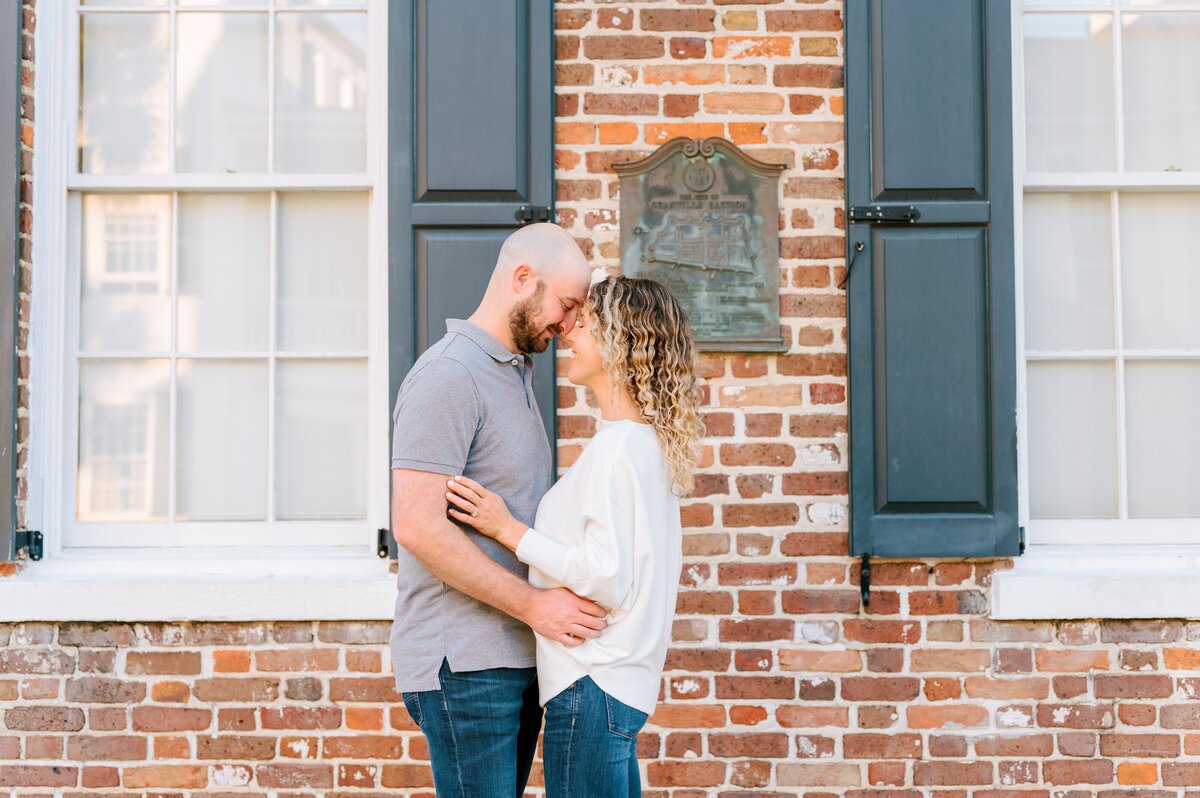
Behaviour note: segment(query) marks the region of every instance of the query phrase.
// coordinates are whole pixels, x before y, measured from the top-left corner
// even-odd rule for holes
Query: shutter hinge
[[[390,530],[385,528],[378,529],[377,544],[377,554],[379,558],[387,559],[390,553],[389,548],[389,540]]]
[[[922,217],[920,211],[914,206],[869,205],[867,206],[850,206],[849,211],[849,218],[852,223],[914,223]]]
[[[1025,527],[1019,525],[1018,530],[1019,539],[1018,542],[1018,555],[1023,555],[1026,550],[1026,532]]]
[[[870,554],[863,554],[861,558],[860,575],[861,602],[864,608],[869,605],[870,597]]]
[[[515,219],[522,224],[528,224],[534,222],[547,222],[551,220],[552,216],[552,209],[548,206],[531,206],[528,205],[519,207],[514,215]]]
[[[40,531],[26,530],[17,530],[15,533],[15,551],[26,549],[30,560],[35,561],[40,561],[43,556],[43,536]]]

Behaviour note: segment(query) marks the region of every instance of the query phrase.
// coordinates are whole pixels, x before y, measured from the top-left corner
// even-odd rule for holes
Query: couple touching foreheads
[[[390,645],[397,688],[426,739],[439,798],[521,798],[545,713],[543,760],[548,798],[581,798],[641,795],[635,739],[655,705],[670,635],[682,560],[678,497],[690,491],[700,432],[692,334],[684,311],[664,286],[649,280],[609,277],[592,285],[587,260],[572,237],[552,223],[522,227],[505,241],[484,297],[469,320],[447,320],[447,334],[420,356],[401,386],[394,411],[392,521],[399,548],[398,600]],[[534,394],[531,355],[545,350],[556,336],[570,349],[569,381],[591,390],[600,412],[596,434],[566,474],[553,485],[551,452]]]

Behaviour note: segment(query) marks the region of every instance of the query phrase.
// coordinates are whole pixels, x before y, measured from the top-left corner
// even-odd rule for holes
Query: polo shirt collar
[[[514,353],[509,350],[493,336],[478,326],[466,320],[454,319],[447,319],[446,323],[448,332],[462,335],[468,338],[494,359],[499,362],[508,363],[512,362],[514,358],[521,357],[527,364],[531,359],[529,355]]]

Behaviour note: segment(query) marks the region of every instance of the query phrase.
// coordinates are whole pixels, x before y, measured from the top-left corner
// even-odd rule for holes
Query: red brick
[[[72,787],[76,785],[79,777],[79,771],[78,767],[21,765],[11,766],[0,765],[0,787]]]
[[[718,582],[723,585],[754,586],[782,586],[795,583],[797,575],[797,566],[793,563],[767,564],[745,563],[719,563],[718,568]]]
[[[785,104],[783,96],[771,93],[751,92],[726,92],[714,91],[704,95],[704,110],[711,113],[756,114],[777,114],[784,110]]]
[[[1163,763],[1162,768],[1162,782],[1165,787],[1193,787],[1200,784],[1200,763]],[[0,773],[4,769],[0,768]]]
[[[334,707],[287,707],[283,708],[262,708],[260,712],[263,729],[337,729],[341,724],[341,709]]]
[[[899,677],[847,677],[842,680],[841,691],[842,699],[848,701],[868,701],[872,702],[889,701],[910,701],[916,698],[920,691],[920,682],[917,678]]]
[[[716,697],[720,699],[793,699],[796,694],[795,679],[787,677],[768,676],[764,677],[750,676],[727,676],[719,675],[715,677],[716,687]]]
[[[1037,708],[1037,724],[1042,727],[1088,729],[1100,729],[1113,728],[1115,721],[1115,714],[1112,704],[1094,704],[1072,703],[1064,704],[1042,703]]]
[[[624,8],[610,8],[597,11],[597,22],[599,28],[604,29],[632,30],[633,25],[633,13],[632,9]]]
[[[1160,723],[1163,728],[1178,729],[1200,729],[1200,705],[1194,704],[1174,704],[1163,706],[1160,711],[1161,718]]]
[[[1111,698],[1168,698],[1174,693],[1171,677],[1163,675],[1097,675],[1095,679],[1095,694],[1098,699]]]
[[[788,756],[788,739],[786,735],[779,733],[749,734],[733,734],[715,733],[708,736],[709,751],[713,756],[724,757],[780,758]]]
[[[834,10],[821,10],[801,11],[797,10],[781,11],[770,10],[765,13],[766,30],[771,31],[796,31],[805,32],[828,31],[838,31],[842,29],[841,12]]]
[[[272,764],[257,766],[256,773],[259,786],[271,788],[301,788],[305,787],[324,788],[333,787],[333,772],[331,766],[325,765]]]
[[[1019,699],[1043,700],[1049,696],[1049,680],[1042,678],[999,679],[983,676],[973,676],[967,678],[964,683],[967,694],[970,698],[1021,700]]]
[[[1180,737],[1176,734],[1100,734],[1100,752],[1103,757],[1173,758],[1180,756]]]
[[[1066,650],[1037,649],[1034,654],[1036,667],[1039,671],[1058,672],[1084,672],[1092,670],[1106,670],[1110,668],[1109,652],[1102,650],[1080,650],[1076,649]]]
[[[268,760],[274,758],[276,751],[276,737],[253,736],[224,735],[220,736],[196,736],[197,745],[196,758],[202,760]]]
[[[649,763],[647,770],[649,785],[657,787],[710,787],[724,784],[726,776],[726,764],[718,762],[666,762],[659,761]]]
[[[920,638],[921,631],[919,622],[867,619],[847,619],[843,624],[843,632],[847,640],[851,641],[875,644],[884,643],[896,643],[915,644]]]
[[[660,112],[660,97],[655,94],[597,94],[589,93],[584,96],[584,112],[589,114],[626,116],[637,115],[654,115]]]
[[[849,724],[849,710],[845,707],[816,707],[789,705],[782,705],[775,710],[776,720],[781,726],[791,728],[823,728],[827,727],[842,728],[847,728]]]
[[[791,466],[795,459],[795,447],[780,443],[755,443],[753,444],[721,444],[720,449],[720,459],[722,464],[732,466],[751,466],[755,465],[779,467]]]
[[[793,36],[718,36],[713,38],[713,58],[760,58],[789,57],[792,52]]]
[[[212,722],[212,712],[206,709],[173,707],[144,707],[133,707],[133,730],[138,731],[160,732],[165,731],[201,731],[209,728]]]
[[[986,649],[939,649],[918,649],[911,652],[911,669],[915,672],[977,672],[987,670],[991,663],[990,652]]]
[[[1103,760],[1081,761],[1063,761],[1053,760],[1042,763],[1043,780],[1048,784],[1056,785],[1091,784],[1107,784],[1112,783],[1114,776],[1114,767],[1112,762]]]
[[[727,505],[723,507],[722,519],[725,526],[734,528],[753,527],[794,526],[799,520],[799,507],[794,503],[765,503],[761,504],[743,504]]]
[[[921,735],[916,734],[848,734],[843,738],[844,756],[848,759],[923,759],[923,747]]]
[[[323,758],[374,759],[399,759],[402,755],[402,738],[395,736],[353,735],[355,736],[336,736],[323,738]]]
[[[206,787],[208,783],[207,767],[192,765],[152,765],[154,766],[125,768],[122,779],[124,787],[128,789],[157,788],[155,787],[189,789]]]
[[[279,680],[270,678],[215,678],[196,680],[193,687],[193,694],[199,701],[210,702],[263,703],[273,701],[278,697]]]
[[[726,713],[724,706],[714,705],[692,705],[660,704],[650,718],[649,723],[658,727],[687,729],[698,728],[717,728],[725,725]]]
[[[70,732],[82,730],[84,723],[84,715],[82,710],[72,707],[50,706],[22,706],[9,709],[4,713],[4,721],[6,729],[14,731]]]
[[[975,740],[975,752],[977,756],[996,757],[1047,757],[1052,755],[1054,749],[1053,738],[1048,734],[1023,734],[1014,736],[1006,736],[998,735],[987,737],[980,737]]]
[[[84,767],[82,773],[81,786],[85,788],[101,788],[118,787],[120,783],[120,772],[118,768],[110,767]]]
[[[619,60],[656,58],[664,55],[664,43],[662,38],[657,36],[612,35],[608,36],[588,36],[583,39],[583,50],[585,58],[592,60]]]
[[[719,637],[722,642],[756,642],[776,640],[792,640],[794,623],[789,620],[768,619],[738,620],[727,619],[719,622]]]
[[[916,705],[907,707],[906,712],[909,727],[915,729],[950,729],[981,727],[987,723],[988,711],[982,706],[965,704],[963,705],[949,705],[927,706]]]
[[[640,12],[641,29],[648,31],[698,31],[702,32],[715,30],[715,11],[707,9],[647,9]]]
[[[991,762],[954,763],[950,762],[918,762],[914,764],[913,785],[920,786],[988,785],[993,783],[993,770]]]
[[[185,652],[142,652],[130,651],[126,656],[126,673],[130,675],[159,674],[182,675],[194,675],[200,673],[201,663],[201,656],[199,651]]]
[[[554,16],[554,24],[556,29],[576,30],[585,27],[592,15],[592,11],[587,9],[556,9]]]
[[[114,760],[136,761],[147,759],[146,737],[136,736],[102,735],[93,736],[87,735],[76,735],[68,738],[67,759],[87,761]]]
[[[840,590],[818,589],[816,590],[803,590],[785,591],[782,595],[783,611],[790,614],[856,614],[860,606],[860,594],[853,590]]]
[[[700,37],[672,37],[669,41],[667,50],[674,59],[696,59],[705,57],[707,49],[707,39]]]
[[[841,66],[806,64],[780,64],[775,67],[774,74],[774,84],[783,87],[841,88],[843,84],[843,71]]]

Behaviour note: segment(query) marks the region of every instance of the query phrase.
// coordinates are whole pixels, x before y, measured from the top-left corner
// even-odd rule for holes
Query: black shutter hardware
[[[551,220],[552,216],[551,208],[547,206],[532,206],[526,205],[519,208],[514,215],[515,219],[522,224],[528,224],[534,222],[547,222]]]
[[[15,531],[15,550],[19,552],[22,549],[27,549],[29,559],[33,561],[40,561],[43,556],[43,536],[40,531],[22,530]]]
[[[389,540],[390,530],[385,528],[378,529],[377,544],[377,556],[386,560],[389,556]]]

